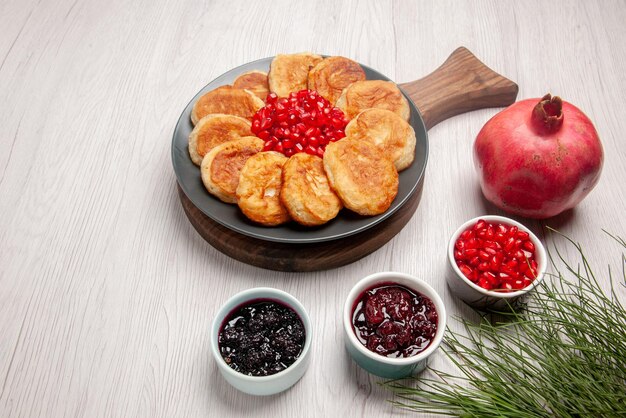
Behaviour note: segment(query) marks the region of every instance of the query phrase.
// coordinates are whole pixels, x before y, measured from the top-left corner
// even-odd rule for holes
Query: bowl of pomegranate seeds
[[[228,383],[240,391],[254,395],[271,395],[284,391],[296,383],[304,374],[309,364],[311,340],[311,326],[309,317],[303,305],[293,296],[283,291],[272,288],[253,288],[240,292],[232,297],[221,307],[213,321],[211,333],[211,350],[219,370]]]
[[[401,378],[416,374],[425,368],[430,357],[442,341],[446,325],[446,311],[441,299],[432,287],[425,282],[411,275],[394,272],[382,272],[368,276],[357,283],[350,292],[344,305],[343,318],[346,348],[353,360],[362,368],[375,375],[386,378]]]
[[[449,288],[458,297],[470,305],[479,309],[508,310],[515,307],[519,299],[542,282],[547,266],[547,258],[545,248],[539,239],[524,225],[506,217],[492,215],[474,218],[461,225],[451,237],[448,247],[448,271],[446,277]]]

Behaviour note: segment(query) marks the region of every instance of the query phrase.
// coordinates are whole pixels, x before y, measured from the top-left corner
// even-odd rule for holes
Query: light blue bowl
[[[343,319],[346,349],[356,363],[368,372],[381,377],[394,379],[407,377],[419,373],[427,366],[429,359],[439,346],[443,338],[446,326],[446,311],[442,300],[432,287],[425,282],[413,276],[407,274],[394,272],[382,272],[368,276],[357,283],[349,293],[344,306]],[[370,351],[357,339],[352,324],[352,309],[356,300],[365,290],[386,283],[395,283],[406,287],[431,299],[438,314],[439,321],[434,339],[426,349],[414,356],[403,358],[389,358]]]
[[[216,362],[219,370],[228,383],[240,391],[253,395],[272,395],[283,391],[294,385],[304,374],[308,367],[310,360],[310,350],[312,338],[312,333],[310,319],[304,307],[295,297],[279,289],[261,287],[245,290],[233,296],[221,307],[213,321],[211,331],[211,351]],[[221,326],[225,319],[234,309],[252,300],[267,299],[280,302],[294,310],[302,320],[305,330],[305,343],[299,358],[291,365],[281,372],[267,376],[249,376],[234,370],[226,363],[220,353],[218,345],[218,337]]]

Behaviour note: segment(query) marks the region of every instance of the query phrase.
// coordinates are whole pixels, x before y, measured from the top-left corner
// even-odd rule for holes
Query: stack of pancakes
[[[254,71],[242,74],[230,85],[222,86],[203,95],[193,106],[191,117],[194,128],[189,137],[189,151],[192,161],[201,167],[202,181],[209,192],[224,202],[236,204],[249,219],[262,225],[275,226],[292,220],[307,226],[321,225],[333,219],[343,207],[366,217],[385,213],[398,193],[398,172],[410,166],[413,161],[416,139],[414,131],[409,122],[409,104],[393,81],[366,80],[365,73],[358,63],[340,56],[324,57],[309,53],[286,55],[277,55],[272,61],[269,72]],[[350,122],[345,129],[346,137],[327,146],[323,158],[300,152],[288,158],[275,151],[262,151],[265,142],[252,134],[250,121],[255,113],[265,105],[264,100],[271,91],[281,98],[306,88],[316,91],[344,112]]]

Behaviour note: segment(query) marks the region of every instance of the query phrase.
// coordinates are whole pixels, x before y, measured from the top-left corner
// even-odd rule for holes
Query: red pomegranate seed
[[[487,290],[491,290],[492,289],[492,285],[490,284],[488,280],[483,277],[482,277],[478,280],[477,284],[481,287]]]
[[[473,230],[475,231],[482,230],[486,225],[486,221],[485,221],[481,219],[474,225]]]
[[[475,248],[469,248],[464,251],[466,258],[472,258],[478,256],[479,250]]]
[[[466,246],[469,248],[478,248],[481,246],[481,242],[479,239],[475,238],[471,238],[467,241]]]
[[[495,254],[490,260],[490,265],[491,271],[496,272],[500,271],[501,261],[501,255],[499,258],[498,254]]]
[[[512,251],[514,247],[515,243],[515,238],[511,237],[510,237],[505,241],[504,246],[504,251],[508,253]]]
[[[488,271],[490,267],[488,262],[484,261],[478,264],[478,269],[481,271]]]
[[[505,266],[511,269],[514,269],[518,267],[518,263],[516,259],[512,259],[504,263]]]
[[[513,281],[512,285],[514,289],[518,290],[523,288],[524,286],[524,281],[521,279],[517,279]]]
[[[459,270],[468,278],[470,278],[472,274],[473,270],[469,266],[465,264],[461,264],[460,266],[459,264]]]
[[[526,240],[525,242],[524,240],[522,247],[527,251],[531,252],[531,253],[535,251],[535,247],[534,245],[530,240]]]
[[[466,240],[474,236],[474,234],[472,230],[466,230],[462,232],[459,239]]]
[[[498,242],[494,241],[485,241],[483,244],[485,248],[489,248],[491,249],[498,250],[502,247],[501,246]]]
[[[520,272],[525,274],[529,269],[529,262],[526,260],[524,260],[519,263],[519,270]]]
[[[492,286],[496,286],[499,284],[499,280],[496,278],[495,274],[489,271],[486,271],[481,274],[481,277],[484,277]]]
[[[267,118],[263,118],[260,124],[260,128],[261,130],[265,130],[269,129],[272,125],[273,122],[272,119],[265,117]]]

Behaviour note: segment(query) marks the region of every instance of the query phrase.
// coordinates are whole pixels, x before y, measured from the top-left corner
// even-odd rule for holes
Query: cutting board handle
[[[411,98],[419,110],[425,123],[427,129],[450,117],[466,112],[483,108],[508,106],[515,101],[518,91],[517,84],[490,69],[464,47],[458,47],[442,65],[430,74],[416,81],[400,84],[405,93]]]

